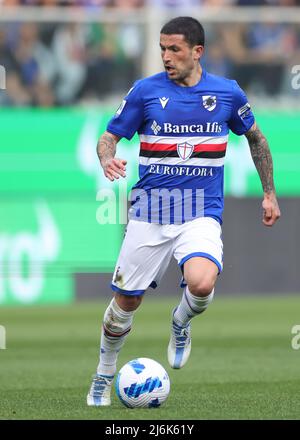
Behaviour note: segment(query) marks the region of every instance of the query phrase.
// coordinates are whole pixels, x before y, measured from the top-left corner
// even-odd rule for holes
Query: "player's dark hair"
[[[170,35],[175,34],[179,34],[184,35],[186,42],[192,47],[196,45],[200,45],[204,46],[205,40],[205,36],[204,29],[200,22],[195,19],[191,17],[178,17],[171,20],[164,25],[161,30],[161,34]]]

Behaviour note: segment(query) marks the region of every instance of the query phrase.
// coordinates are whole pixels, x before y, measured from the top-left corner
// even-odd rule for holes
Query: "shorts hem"
[[[145,290],[128,290],[122,289],[118,287],[111,283],[111,285],[110,286],[112,290],[118,293],[129,296],[140,296],[144,294],[145,292]]]
[[[195,252],[190,254],[189,254],[183,258],[182,259],[178,264],[178,265],[182,267],[185,262],[191,258],[196,257],[202,257],[206,258],[215,263],[218,268],[218,273],[219,275],[222,271],[222,266],[218,260],[210,254],[202,252]]]

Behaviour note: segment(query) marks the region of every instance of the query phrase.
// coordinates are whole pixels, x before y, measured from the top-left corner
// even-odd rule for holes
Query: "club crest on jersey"
[[[180,158],[184,161],[190,158],[194,150],[194,146],[188,143],[189,142],[185,142],[183,143],[177,144],[177,151]]]
[[[216,108],[217,100],[216,96],[208,95],[204,95],[206,96],[202,96],[203,105],[205,109],[209,111],[213,111]]]

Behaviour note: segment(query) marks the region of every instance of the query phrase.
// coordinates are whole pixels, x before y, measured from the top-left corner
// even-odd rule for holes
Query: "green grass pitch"
[[[176,298],[159,300],[156,296],[146,298],[135,316],[133,329],[119,357],[118,368],[131,359],[138,357],[150,357],[160,362],[169,372],[171,383],[171,392],[167,401],[161,408],[145,409],[127,409],[120,403],[113,389],[112,406],[108,408],[90,408],[86,406],[86,396],[98,359],[100,322],[107,303],[79,303],[62,307],[46,307],[0,308],[0,324],[6,326],[7,350],[0,350],[0,419],[66,419],[143,420],[234,419],[300,419],[300,350],[291,349],[292,327],[300,322],[300,301],[298,297],[281,295],[277,297],[222,298],[217,296],[207,311],[192,322],[192,352],[188,363],[182,370],[172,370],[167,363],[166,352],[169,336],[170,312],[177,302]]]

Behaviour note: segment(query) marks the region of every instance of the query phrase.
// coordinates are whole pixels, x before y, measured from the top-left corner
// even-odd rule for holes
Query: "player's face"
[[[199,67],[199,60],[203,51],[203,46],[197,46],[191,47],[185,40],[184,35],[180,34],[166,35],[161,33],[160,38],[160,43],[162,60],[167,73],[170,79],[179,84],[186,84],[188,80]]]

